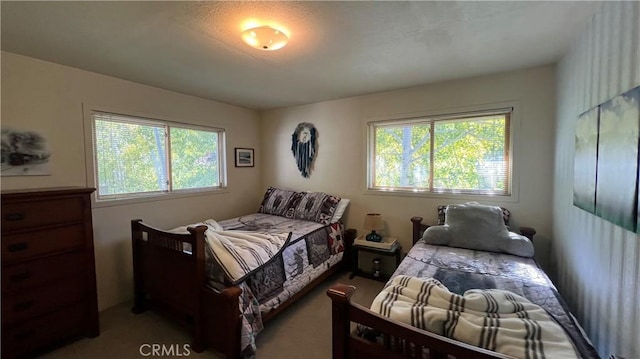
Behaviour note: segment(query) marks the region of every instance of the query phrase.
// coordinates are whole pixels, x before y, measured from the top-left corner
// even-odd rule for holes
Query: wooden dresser
[[[90,198],[93,188],[51,188],[37,190],[1,191],[1,240],[2,358],[9,358],[30,355],[65,341],[82,336],[94,337],[99,334],[91,206]]]

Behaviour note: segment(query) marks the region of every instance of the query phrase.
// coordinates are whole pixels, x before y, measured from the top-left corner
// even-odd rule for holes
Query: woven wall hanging
[[[299,123],[292,135],[292,144],[291,149],[298,168],[302,176],[306,178],[310,178],[311,167],[316,154],[317,148],[316,149],[317,144],[316,139],[317,135],[317,131],[313,124],[307,123]]]

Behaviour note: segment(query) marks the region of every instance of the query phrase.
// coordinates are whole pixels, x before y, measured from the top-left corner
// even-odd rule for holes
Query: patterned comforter
[[[412,248],[394,273],[392,278],[387,285],[391,283],[394,276],[403,275],[421,278],[435,278],[443,284],[453,293],[461,295],[469,289],[502,289],[515,293],[544,308],[552,318],[562,326],[572,340],[577,350],[583,358],[600,358],[597,352],[586,337],[570,312],[567,306],[548,277],[538,266],[534,259],[521,257],[505,254],[426,244],[421,239]]]
[[[238,285],[243,292],[240,298],[240,309],[243,318],[242,329],[242,339],[243,357],[255,356],[255,338],[262,328],[262,316],[277,307],[331,267],[341,261],[344,250],[343,234],[344,228],[341,222],[325,225],[316,222],[293,219],[261,213],[257,213],[218,222],[225,231],[255,231],[266,234],[291,233],[291,237],[282,251],[264,265],[254,270]],[[219,264],[208,255],[207,262],[207,272],[210,279],[209,286],[215,289],[223,288],[229,281]]]

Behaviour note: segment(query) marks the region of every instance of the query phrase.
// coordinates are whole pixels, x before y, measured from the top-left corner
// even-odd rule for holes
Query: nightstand
[[[374,276],[373,273],[364,271],[359,268],[359,252],[361,251],[375,254],[377,256],[390,256],[395,257],[395,266],[392,272],[397,268],[401,261],[401,246],[396,240],[396,243],[388,249],[386,248],[377,248],[375,242],[370,245],[357,240],[352,247],[352,272],[349,278],[351,279],[356,275],[367,278],[386,282],[389,278],[389,276],[382,273],[378,276]],[[362,239],[359,236],[358,239]],[[385,237],[387,240],[389,237]],[[360,242],[360,244],[356,243]]]

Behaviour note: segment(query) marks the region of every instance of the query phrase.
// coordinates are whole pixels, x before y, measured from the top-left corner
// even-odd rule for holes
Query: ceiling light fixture
[[[285,46],[288,41],[288,37],[286,34],[279,30],[269,26],[260,26],[245,30],[242,34],[243,40],[250,46],[263,51],[270,51],[279,49]]]

